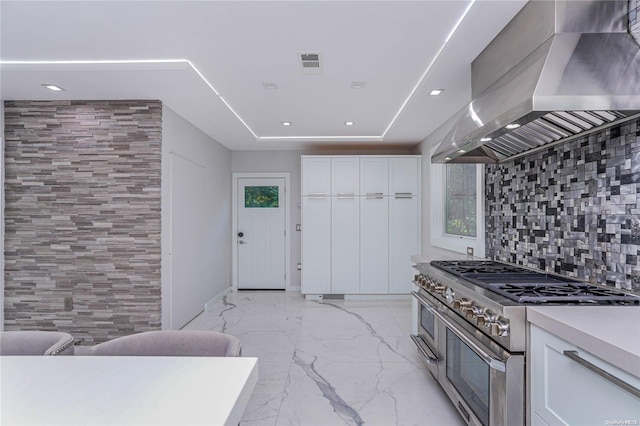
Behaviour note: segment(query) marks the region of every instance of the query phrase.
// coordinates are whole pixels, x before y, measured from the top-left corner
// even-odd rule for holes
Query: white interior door
[[[238,178],[237,209],[237,241],[238,289],[285,289],[286,278],[285,243],[286,238],[285,229],[285,178]]]

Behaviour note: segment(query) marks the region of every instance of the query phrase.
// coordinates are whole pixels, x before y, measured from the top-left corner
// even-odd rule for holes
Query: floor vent
[[[330,299],[339,300],[344,300],[344,294],[324,294],[323,297],[324,300],[332,300]]]
[[[322,55],[319,53],[300,53],[299,56],[299,61],[302,74],[309,75],[315,75],[322,74],[322,64],[321,66]]]

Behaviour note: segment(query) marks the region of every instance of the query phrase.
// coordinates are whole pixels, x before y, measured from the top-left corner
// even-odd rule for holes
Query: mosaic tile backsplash
[[[486,166],[486,256],[492,258],[609,286],[640,292],[640,120],[634,119],[617,126],[504,163]]]
[[[160,271],[160,209],[162,106],[160,101],[5,101],[5,299],[5,330],[55,330],[66,331],[90,344],[137,332],[159,329],[161,318]]]

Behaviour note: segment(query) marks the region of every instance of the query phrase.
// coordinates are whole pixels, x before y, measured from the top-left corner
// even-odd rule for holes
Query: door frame
[[[242,178],[257,179],[263,178],[266,179],[280,178],[284,178],[285,182],[284,194],[285,196],[285,291],[290,289],[291,275],[291,263],[290,242],[291,238],[290,221],[290,172],[275,173],[271,172],[257,173],[234,172],[232,175],[232,212],[231,241],[232,263],[232,291],[238,291],[238,264],[237,241],[237,216],[238,212],[237,203],[238,180]]]

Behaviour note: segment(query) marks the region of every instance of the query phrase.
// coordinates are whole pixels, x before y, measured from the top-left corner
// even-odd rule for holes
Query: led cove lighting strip
[[[231,106],[220,94],[215,88],[195,66],[189,59],[157,59],[155,60],[60,60],[12,61],[0,61],[0,65],[90,65],[103,64],[107,65],[128,64],[171,64],[169,63],[187,64],[202,80],[224,104],[257,140],[257,135]]]
[[[383,139],[393,125],[415,93],[437,60],[447,44],[458,28],[470,10],[476,0],[471,0],[469,4],[450,32],[442,45],[435,55],[422,75],[391,121],[381,136]]]
[[[340,140],[349,139],[382,140],[382,136],[265,136],[263,137],[258,137],[257,140],[293,140],[302,139],[307,140],[316,139],[320,140],[333,139]]]
[[[344,140],[357,139],[382,140],[393,125],[415,93],[439,57],[448,42],[454,34],[470,10],[476,0],[470,0],[469,4],[462,15],[458,20],[420,78],[411,91],[381,136],[262,136],[258,136],[205,77],[189,59],[166,59],[144,60],[44,60],[22,61],[6,61],[0,60],[0,65],[63,65],[104,64],[147,64],[178,63],[187,64],[205,83],[211,90],[257,140],[313,140],[340,139]]]

